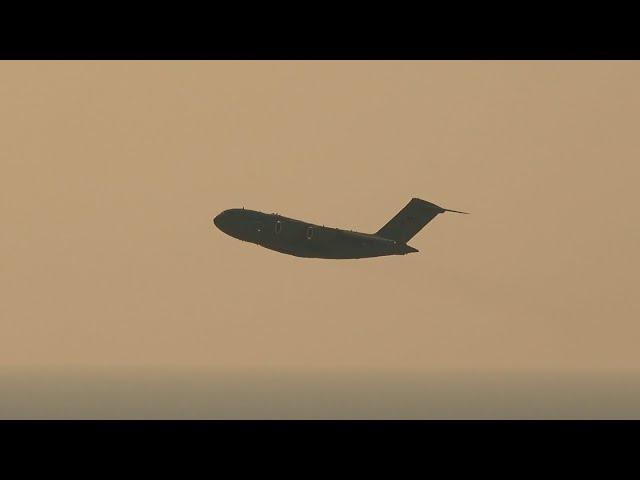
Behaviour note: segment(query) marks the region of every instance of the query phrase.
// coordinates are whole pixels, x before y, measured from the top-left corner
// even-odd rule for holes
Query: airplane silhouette
[[[403,255],[419,251],[406,243],[441,212],[468,213],[442,208],[434,204],[418,198],[412,198],[408,204],[375,234],[371,234],[322,226],[274,214],[270,214],[242,208],[236,208],[223,211],[213,219],[215,225],[229,236],[279,252],[300,257],[331,259],[355,259],[394,255]]]

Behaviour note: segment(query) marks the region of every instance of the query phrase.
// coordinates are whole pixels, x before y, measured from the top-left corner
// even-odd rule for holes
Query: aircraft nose
[[[229,210],[225,210],[219,214],[215,218],[214,216],[213,222],[216,226],[218,228],[222,231],[226,233],[231,226],[232,220]]]
[[[213,223],[220,229],[222,229],[221,225],[222,223],[222,215],[223,215],[222,213],[213,218]]]

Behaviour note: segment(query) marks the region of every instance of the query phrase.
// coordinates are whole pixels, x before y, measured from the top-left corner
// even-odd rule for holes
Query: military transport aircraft
[[[213,219],[214,224],[223,232],[235,238],[283,253],[300,257],[332,259],[354,259],[393,255],[401,255],[419,251],[406,243],[439,214],[445,212],[468,213],[445,209],[424,200],[413,198],[405,207],[375,234],[364,233],[322,226],[274,214],[269,214],[242,208],[225,210]]]

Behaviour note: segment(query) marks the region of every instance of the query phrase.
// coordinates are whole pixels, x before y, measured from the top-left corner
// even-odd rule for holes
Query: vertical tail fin
[[[468,212],[461,212],[442,208],[434,204],[418,198],[412,198],[412,200],[385,225],[376,233],[376,235],[395,240],[399,242],[405,243],[414,236],[425,226],[439,214],[447,211],[466,214]]]

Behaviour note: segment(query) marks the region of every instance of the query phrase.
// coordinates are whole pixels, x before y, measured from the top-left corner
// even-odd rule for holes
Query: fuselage
[[[227,210],[215,217],[213,221],[220,230],[234,238],[259,245],[268,249],[300,257],[335,259],[352,259],[404,254],[418,252],[415,248],[382,236],[323,226],[274,214],[269,214],[253,210],[236,208]]]

